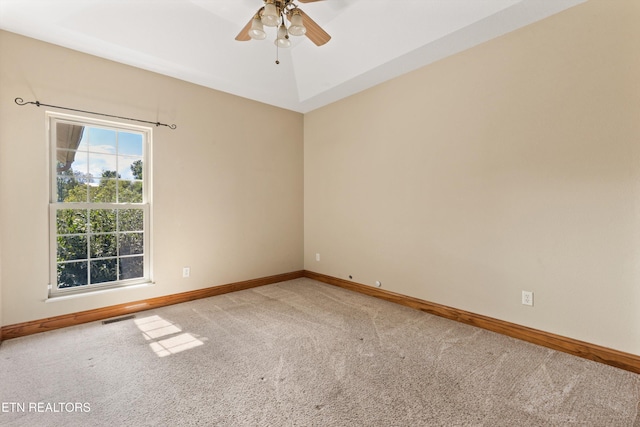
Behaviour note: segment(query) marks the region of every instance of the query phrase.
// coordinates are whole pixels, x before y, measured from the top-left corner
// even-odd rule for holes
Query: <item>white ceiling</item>
[[[587,0],[327,0],[298,5],[333,38],[326,45],[318,47],[305,37],[292,37],[293,48],[279,51],[280,64],[276,66],[275,28],[266,28],[267,40],[239,42],[233,39],[262,4],[262,0],[0,0],[0,28],[9,31],[283,108],[305,113],[392,78],[582,3]]]

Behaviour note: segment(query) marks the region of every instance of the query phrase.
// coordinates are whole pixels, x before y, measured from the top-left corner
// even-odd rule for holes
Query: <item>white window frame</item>
[[[152,230],[151,206],[152,184],[151,150],[152,144],[152,127],[142,126],[71,115],[47,111],[45,115],[47,126],[49,196],[49,240],[50,280],[48,288],[48,298],[87,293],[101,290],[126,287],[148,283],[152,283],[152,244],[151,240]],[[105,203],[101,202],[71,203],[57,202],[56,128],[59,122],[81,126],[141,134],[143,138],[143,198],[142,203]],[[62,288],[58,288],[57,277],[57,211],[63,209],[143,209],[143,270],[143,277],[123,280]],[[92,235],[91,230],[87,230],[87,235]],[[88,269],[92,262],[88,259]],[[118,253],[117,259],[121,258]]]

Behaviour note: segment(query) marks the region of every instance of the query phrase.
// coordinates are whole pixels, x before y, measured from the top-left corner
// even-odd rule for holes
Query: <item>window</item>
[[[149,225],[150,221],[150,180],[149,155],[151,128],[128,125],[58,114],[48,113],[51,181],[50,218],[51,278],[50,295],[54,296],[146,282],[150,281]]]

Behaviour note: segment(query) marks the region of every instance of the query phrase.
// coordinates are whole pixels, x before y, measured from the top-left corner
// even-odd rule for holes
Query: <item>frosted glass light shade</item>
[[[306,28],[303,24],[303,20],[302,16],[298,10],[294,10],[291,19],[291,25],[288,30],[288,34],[296,36],[303,36],[306,32]]]
[[[249,31],[249,35],[252,39],[257,40],[262,40],[266,38],[266,33],[263,29],[263,25],[261,20],[259,17],[255,17],[252,22],[252,25],[250,30]]]
[[[265,4],[263,13],[262,14],[262,23],[267,26],[274,27],[278,25],[279,19],[279,15],[276,7],[273,0],[267,0],[266,4]]]
[[[278,29],[277,39],[275,41],[275,45],[281,48],[288,48],[291,46],[291,42],[288,38],[287,30],[284,24],[281,24]]]

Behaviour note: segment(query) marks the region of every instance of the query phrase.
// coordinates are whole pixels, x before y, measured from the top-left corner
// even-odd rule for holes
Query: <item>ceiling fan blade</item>
[[[245,26],[238,34],[235,38],[235,40],[240,41],[248,41],[252,39],[249,35],[249,31],[251,27],[253,19],[252,17]]]
[[[305,35],[315,44],[318,46],[321,46],[328,42],[332,37],[327,33],[314,21],[305,13],[301,9],[300,11],[303,17],[303,23],[307,30]]]
[[[297,0],[298,2],[303,3],[309,3],[319,1],[324,1],[322,0]]]

